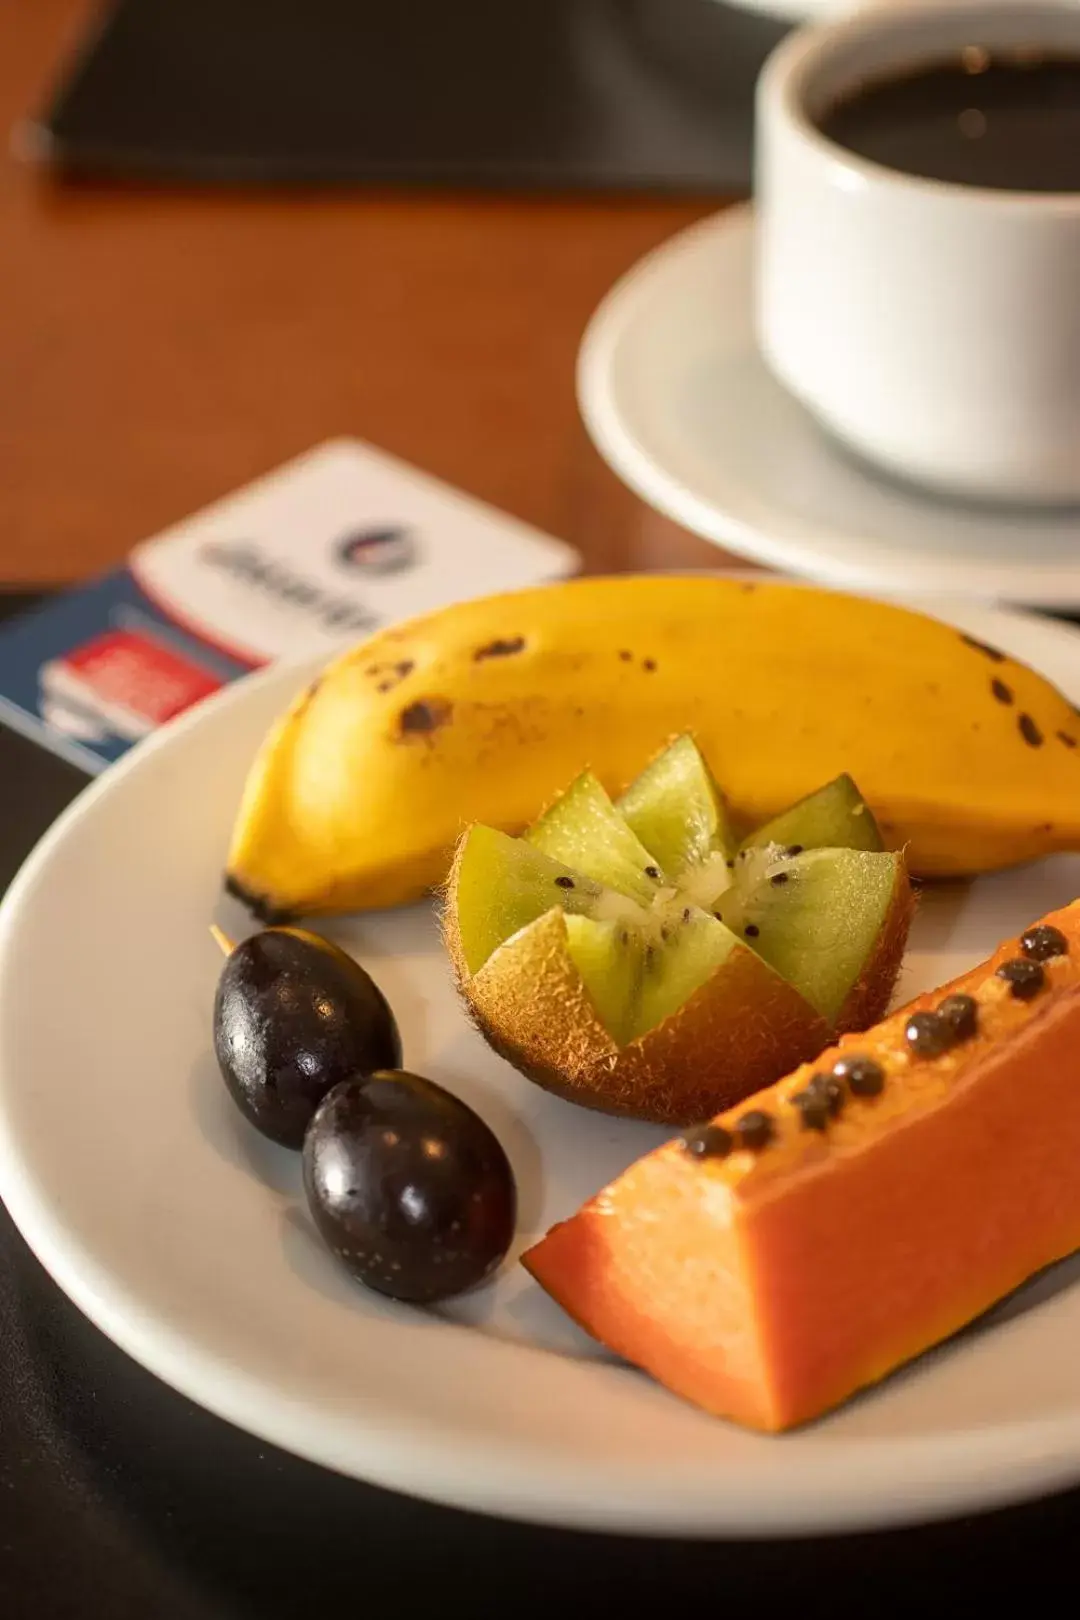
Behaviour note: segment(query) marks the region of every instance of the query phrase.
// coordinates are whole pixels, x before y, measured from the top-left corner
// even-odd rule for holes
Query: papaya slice
[[[759,1430],[777,1432],[812,1420],[969,1323],[1040,1269],[1080,1247],[1080,900],[1003,944],[985,963],[857,1036],[849,1035],[775,1084],[644,1158],[526,1253],[522,1262],[539,1283],[595,1337],[693,1403]]]

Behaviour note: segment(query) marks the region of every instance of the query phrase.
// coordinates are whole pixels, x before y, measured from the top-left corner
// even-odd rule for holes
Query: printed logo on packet
[[[377,527],[360,530],[347,534],[336,542],[335,551],[338,560],[347,567],[371,574],[384,574],[400,572],[414,565],[417,560],[417,547],[415,537],[411,530],[401,527]]]

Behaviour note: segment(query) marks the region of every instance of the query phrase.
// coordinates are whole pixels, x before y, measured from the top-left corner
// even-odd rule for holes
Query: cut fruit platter
[[[280,669],[205,707],[89,792],[28,863],[0,915],[0,1191],[40,1257],[85,1310],[132,1353],[215,1410],[320,1462],[439,1498],[561,1522],[685,1531],[835,1527],[947,1512],[1080,1476],[1080,1382],[1044,1355],[1041,1391],[988,1427],[979,1394],[1079,1311],[1057,1263],[1080,1247],[1080,886],[1080,656],[1068,631],[975,607],[931,613],[802,587],[698,575],[584,580],[461,604],[394,627],[303,678]],[[69,1020],[43,1030],[35,964],[64,953],[59,917],[75,901],[99,935]],[[79,1052],[94,1080],[60,1110],[17,1073],[63,1073]],[[183,925],[166,974],[137,948],[163,907]],[[175,872],[136,838],[136,822],[177,836]],[[136,1076],[151,1049],[165,1072],[150,1103]],[[128,1023],[99,1027],[120,972]],[[208,791],[178,806],[175,784],[202,776]],[[102,1146],[98,1173],[82,1168],[88,1127]]]

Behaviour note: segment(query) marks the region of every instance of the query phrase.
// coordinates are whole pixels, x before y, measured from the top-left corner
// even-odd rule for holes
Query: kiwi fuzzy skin
[[[617,1046],[600,1022],[568,952],[564,915],[554,909],[524,934],[500,947],[475,976],[467,974],[451,914],[444,914],[444,935],[463,1001],[475,1025],[496,1052],[541,1087],[574,1103],[608,1113],[676,1126],[693,1125],[725,1109],[823,1048],[829,1033],[827,1025],[802,997],[746,947],[737,946],[722,968],[679,1009],[645,1035],[623,1047]]]

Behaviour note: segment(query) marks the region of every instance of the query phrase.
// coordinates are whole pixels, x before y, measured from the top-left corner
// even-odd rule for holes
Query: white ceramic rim
[[[811,117],[806,104],[815,74],[826,68],[835,55],[866,40],[897,40],[897,66],[904,66],[903,43],[914,19],[922,13],[945,25],[971,18],[973,34],[997,13],[1030,15],[1032,28],[1048,19],[1067,18],[1072,25],[1072,46],[1080,56],[1080,9],[1075,0],[903,0],[874,0],[863,8],[796,29],[776,46],[763,66],[757,89],[757,123],[783,122],[822,162],[834,187],[851,190],[868,188],[915,197],[936,198],[982,210],[1029,213],[1045,219],[1080,217],[1080,192],[1029,192],[947,182],[904,173],[855,154],[826,136]]]

